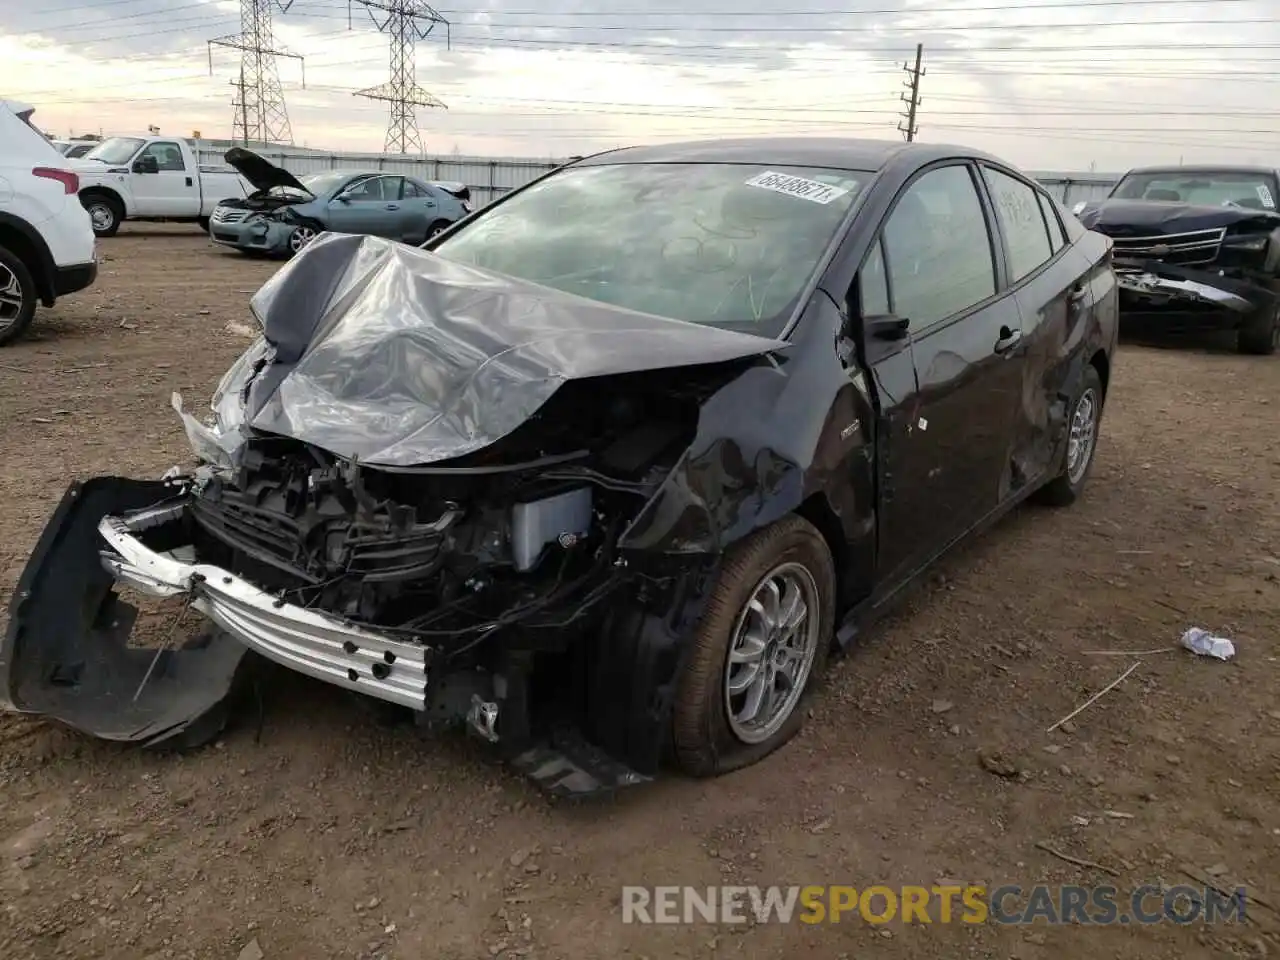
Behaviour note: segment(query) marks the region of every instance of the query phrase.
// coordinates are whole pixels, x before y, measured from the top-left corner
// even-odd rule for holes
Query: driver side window
[[[186,169],[181,149],[177,143],[165,142],[153,142],[139,155],[139,159],[146,157],[155,157],[159,171],[182,171]]]
[[[993,296],[996,290],[995,271],[990,234],[981,202],[968,167],[960,164],[933,169],[916,179],[899,198],[883,229],[883,247],[895,315],[908,321],[914,335]]]

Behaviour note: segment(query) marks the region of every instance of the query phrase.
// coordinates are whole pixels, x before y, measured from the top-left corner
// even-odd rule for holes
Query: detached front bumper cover
[[[250,649],[301,673],[390,702],[421,710],[425,700],[427,647],[385,637],[279,599],[219,567],[181,559],[181,550],[157,551],[143,544],[141,534],[181,520],[188,489],[184,482],[151,482],[105,477],[72,486],[64,496],[30,560],[11,603],[9,624],[0,653],[0,680],[6,701],[18,711],[47,714],[85,732],[111,740],[156,743],[210,729],[215,734],[222,728],[221,710],[245,653]],[[193,645],[160,651],[127,645],[138,612],[115,592],[117,582],[159,599],[183,595],[214,624]]]
[[[104,515],[146,508],[175,494],[171,483],[104,477],[72,485],[63,496],[25,568],[10,604],[8,625],[0,650],[0,695],[14,710],[51,716],[74,728],[108,740],[191,746],[218,734],[225,723],[224,704],[247,648],[226,633],[207,631],[180,648],[161,651],[128,646],[138,611],[114,593],[114,578],[101,561],[102,540],[97,527]]]

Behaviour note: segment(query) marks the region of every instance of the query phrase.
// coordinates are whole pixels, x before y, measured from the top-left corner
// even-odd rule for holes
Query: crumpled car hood
[[[1184,203],[1114,199],[1086,204],[1077,217],[1085,227],[1117,237],[1169,234],[1244,224],[1256,225],[1259,229],[1268,230],[1280,226],[1280,213],[1238,207],[1197,205]]]
[[[571,380],[744,359],[788,347],[785,341],[633,312],[448,260],[429,252],[377,237],[323,234],[261,288],[251,302],[265,334],[229,371],[214,398],[221,448],[231,451],[228,435],[244,422],[256,430],[295,438],[341,456],[374,465],[410,466],[459,457],[493,444],[529,419],[561,385]],[[184,415],[191,435],[193,418]]]

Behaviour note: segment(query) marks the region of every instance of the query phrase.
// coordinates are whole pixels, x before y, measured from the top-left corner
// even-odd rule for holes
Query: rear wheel
[[[1077,500],[1086,482],[1094,460],[1103,404],[1103,390],[1098,370],[1091,364],[1086,364],[1068,413],[1068,441],[1061,473],[1037,492],[1037,499],[1051,506],[1066,506]]]
[[[35,282],[28,268],[16,254],[0,245],[0,347],[21,336],[32,320],[37,306],[38,294]]]
[[[81,196],[81,202],[89,214],[93,231],[96,237],[112,237],[117,233],[124,216],[124,212],[119,202],[112,197],[105,194],[98,193]]]
[[[1274,354],[1280,346],[1280,306],[1253,318],[1238,331],[1237,349],[1240,353],[1254,355],[1267,355]]]
[[[445,220],[438,220],[431,223],[428,227],[424,243],[431,240],[450,226],[450,222]]]
[[[684,770],[696,776],[713,776],[757,762],[795,736],[803,722],[805,700],[826,662],[833,636],[835,575],[831,554],[821,534],[803,518],[791,515],[749,537],[729,550],[718,580],[710,592],[707,607],[691,639],[690,657],[677,687],[672,730],[676,760]]]

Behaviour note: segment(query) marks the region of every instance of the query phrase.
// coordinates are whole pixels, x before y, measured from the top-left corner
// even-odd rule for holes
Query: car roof
[[[829,167],[839,169],[872,172],[880,170],[896,160],[912,157],[921,163],[944,158],[964,157],[1002,162],[997,158],[975,149],[946,144],[928,144],[868,138],[816,137],[749,137],[743,138],[700,140],[648,146],[626,147],[593,155],[574,164],[580,166],[622,162],[633,163],[742,163]]]
[[[1194,165],[1150,166],[1131,169],[1125,175],[1173,174],[1200,175],[1219,173],[1259,174],[1274,175],[1276,172],[1275,168],[1251,165],[1242,165],[1222,164],[1218,165],[1202,164]]]

